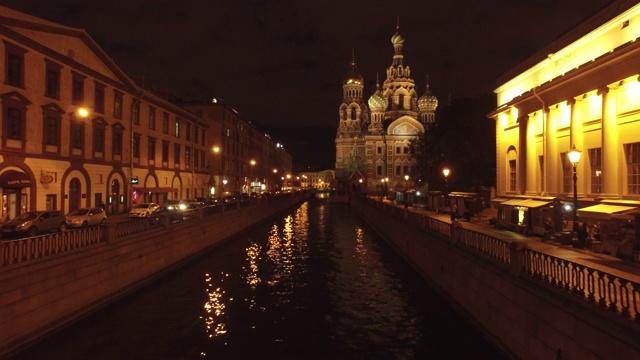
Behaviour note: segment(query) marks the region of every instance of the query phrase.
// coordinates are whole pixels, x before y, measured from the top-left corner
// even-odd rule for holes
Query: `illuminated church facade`
[[[423,95],[419,97],[409,66],[404,63],[403,46],[405,41],[398,26],[391,40],[394,51],[391,65],[386,70],[386,77],[382,84],[377,80],[375,91],[366,101],[363,94],[364,79],[358,70],[354,54],[350,63],[350,68],[343,81],[343,100],[339,107],[339,124],[335,140],[336,148],[335,174],[337,179],[362,180],[362,189],[371,192],[379,191],[383,188],[392,189],[406,189],[414,186],[412,177],[416,166],[416,159],[412,158],[410,152],[411,141],[424,132],[427,125],[435,121],[435,113],[438,103],[437,98],[430,93],[428,81]]]

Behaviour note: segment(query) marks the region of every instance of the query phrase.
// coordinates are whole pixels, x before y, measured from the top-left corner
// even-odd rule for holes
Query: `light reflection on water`
[[[195,359],[388,359],[501,358],[441,299],[365,224],[346,206],[317,202],[305,203],[296,209],[227,243],[206,256],[52,338],[24,355],[23,359]]]

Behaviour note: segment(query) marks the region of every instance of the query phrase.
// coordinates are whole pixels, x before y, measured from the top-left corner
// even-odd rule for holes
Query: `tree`
[[[457,99],[439,109],[435,123],[427,127],[425,133],[412,143],[412,156],[417,159],[416,177],[430,184],[431,189],[444,189],[445,183],[442,169],[448,167],[451,171],[449,178],[449,190],[466,191],[473,191],[482,186],[488,187],[495,185],[496,176],[495,165],[495,122],[486,116],[494,109],[496,103],[494,94],[487,94],[474,98]]]

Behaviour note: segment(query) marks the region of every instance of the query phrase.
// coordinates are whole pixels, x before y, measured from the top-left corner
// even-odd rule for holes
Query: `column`
[[[526,174],[525,195],[536,195],[544,189],[538,190],[539,179],[537,175],[538,171],[537,148],[535,141],[535,132],[536,118],[527,115],[521,117],[520,121],[525,123],[524,132],[521,137],[525,139],[523,143],[523,148],[526,153]]]
[[[618,197],[621,193],[619,190],[618,165],[618,145],[616,109],[615,98],[616,100],[616,91],[607,87],[598,91],[598,93],[602,98],[602,118],[601,122],[602,150],[602,196]],[[588,155],[583,152],[583,156]],[[582,165],[583,160],[579,161]]]

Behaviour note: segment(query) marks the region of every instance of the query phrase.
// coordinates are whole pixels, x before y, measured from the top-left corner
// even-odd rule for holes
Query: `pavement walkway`
[[[640,263],[636,263],[602,253],[597,253],[587,249],[575,249],[568,245],[562,245],[559,243],[544,241],[538,236],[524,235],[503,229],[499,229],[489,223],[488,219],[497,216],[497,209],[491,208],[487,208],[479,215],[486,216],[486,219],[479,221],[459,221],[463,228],[487,234],[495,237],[499,239],[511,242],[520,242],[524,243],[533,250],[550,255],[554,257],[581,264],[627,280],[635,282],[640,284]],[[450,215],[435,212],[420,207],[408,206],[407,211],[419,213],[446,222],[451,223]],[[404,205],[391,200],[383,200],[387,203],[404,209]],[[372,198],[377,200],[377,196]]]

